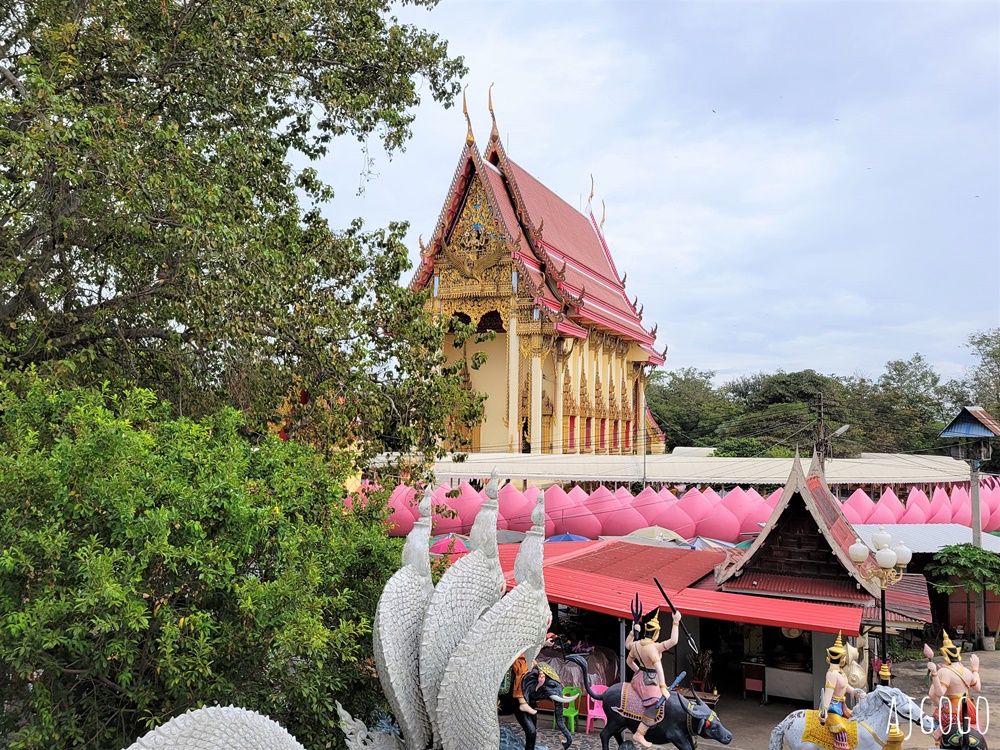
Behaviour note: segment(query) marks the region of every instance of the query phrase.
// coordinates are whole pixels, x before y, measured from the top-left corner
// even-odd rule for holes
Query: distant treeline
[[[944,452],[951,441],[940,441],[938,434],[963,406],[980,405],[995,416],[1000,415],[1000,327],[971,334],[966,343],[978,360],[961,379],[944,380],[919,352],[908,360],[890,360],[879,377],[824,375],[810,369],[797,372],[758,373],[715,385],[716,372],[691,368],[655,372],[647,392],[648,404],[660,428],[664,431],[668,450],[680,445],[717,447],[716,456],[791,456],[796,447],[809,448],[819,440],[821,424],[826,437],[845,424],[851,427],[829,442],[829,454],[842,457],[867,452]],[[996,458],[983,469],[1000,470],[1000,462]]]

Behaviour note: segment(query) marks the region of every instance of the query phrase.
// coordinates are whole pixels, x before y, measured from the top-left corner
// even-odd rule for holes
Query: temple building
[[[468,130],[465,146],[432,237],[426,247],[421,239],[421,260],[410,288],[429,291],[428,309],[437,314],[458,317],[476,325],[479,332],[495,332],[493,340],[480,343],[467,342],[459,352],[450,339],[445,347],[450,361],[482,351],[488,358],[482,368],[466,370],[467,385],[487,395],[484,420],[469,436],[471,452],[622,454],[663,453],[664,439],[647,408],[644,391],[651,371],[664,361],[666,350],[655,349],[656,325],[647,330],[642,321],[643,310],[637,299],[630,301],[625,290],[626,275],[619,275],[599,223],[588,205],[585,213],[572,207],[508,157],[501,142],[491,103],[492,132],[483,153],[479,152],[466,111]]]

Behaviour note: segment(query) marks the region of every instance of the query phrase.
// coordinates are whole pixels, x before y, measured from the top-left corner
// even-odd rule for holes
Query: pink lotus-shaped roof
[[[763,497],[756,489],[751,487],[744,492],[750,500],[754,503],[759,502],[765,502]]]
[[[845,518],[850,524],[854,525],[863,524],[864,522],[853,506],[849,506],[845,503],[841,508]]]
[[[908,494],[906,502],[906,510],[913,506],[918,506],[923,512],[925,516],[929,515],[930,509],[930,501],[924,491],[916,487],[911,487]]]
[[[576,504],[580,504],[586,501],[589,497],[588,493],[578,485],[574,485],[567,493]]]
[[[971,499],[967,491],[962,486],[956,486],[952,491],[951,497],[952,505],[952,523],[960,524],[971,528],[972,523]]]
[[[930,502],[930,512],[928,515],[927,523],[952,523],[952,511],[951,502],[945,490],[938,485],[934,490]]]
[[[545,490],[545,508],[547,520],[552,520],[554,524],[554,534],[566,533],[563,524],[565,518],[576,511],[576,505],[567,493],[559,485],[553,485]]]
[[[708,487],[701,491],[702,496],[706,498],[710,503],[714,507],[721,503],[722,498],[718,494],[712,487]]]
[[[685,493],[682,497],[678,499],[678,505],[692,521],[697,522],[707,517],[712,512],[713,507],[710,501],[696,488],[692,488]]]
[[[682,508],[679,501],[667,505],[661,513],[657,516],[652,525],[657,525],[671,530],[685,538],[690,538],[695,536],[696,528],[696,523],[686,513]]]
[[[898,521],[890,507],[880,504],[876,505],[874,510],[864,523],[870,524],[894,524]]]
[[[567,514],[562,523],[563,533],[576,534],[591,539],[596,539],[600,536],[602,529],[602,525],[600,521],[594,517],[592,513],[580,504],[573,509],[572,515]]]
[[[755,501],[740,487],[735,487],[724,496],[721,501],[721,505],[728,509],[737,519],[741,523],[749,513],[753,510]]]
[[[981,488],[981,505],[989,508],[990,514],[988,521],[983,520],[983,530],[989,532],[1000,530],[1000,489],[992,486],[987,488]]]
[[[416,517],[419,513],[414,500],[416,493],[414,489],[401,483],[392,493],[386,506],[392,511],[387,519],[389,527],[389,534],[393,536],[404,536],[412,530]]]
[[[745,516],[740,526],[741,535],[758,534],[762,531],[760,524],[767,523],[773,511],[762,499],[752,505],[750,512]]]
[[[619,487],[613,493],[622,505],[630,505],[634,497],[626,487]]]
[[[534,507],[534,503],[530,501],[510,482],[499,490],[498,497],[499,515],[498,528],[519,531],[528,531],[531,526],[531,513]]]
[[[622,504],[616,496],[607,488],[602,485],[595,490],[586,501],[582,502],[582,506],[586,508],[600,521],[602,525],[618,511],[622,509]]]
[[[603,522],[602,527],[602,534],[606,536],[625,536],[640,528],[650,525],[641,514],[630,506],[618,510]]]
[[[729,542],[738,542],[741,528],[740,520],[727,508],[723,504],[718,504],[709,515],[698,522],[696,526],[696,535],[704,537]]]
[[[649,487],[645,487],[641,492],[637,494],[631,504],[631,507],[642,515],[646,522],[646,525],[653,525],[653,521],[663,508],[665,502],[658,493]],[[674,501],[676,499],[671,496]]]
[[[435,536],[443,534],[457,534],[461,532],[462,522],[457,510],[454,506],[455,498],[446,497],[451,490],[446,484],[432,492],[432,532]]]
[[[678,499],[678,495],[666,487],[662,487],[657,493],[662,499],[666,501],[670,501]]]
[[[864,489],[858,488],[850,496],[844,504],[845,507],[850,506],[854,512],[855,517],[861,520],[852,522],[853,523],[869,523],[869,519],[875,510],[875,505]],[[896,521],[885,521],[882,523],[893,523]]]
[[[782,487],[775,490],[771,495],[766,498],[765,502],[773,509],[780,501],[783,494],[783,487]]]
[[[452,500],[452,504],[458,511],[462,529],[461,534],[468,534],[475,519],[485,499],[485,495],[472,487],[468,481],[462,481],[459,486],[459,496]]]
[[[885,506],[892,514],[894,518],[898,520],[903,514],[904,510],[904,506],[895,493],[891,488],[886,488],[876,506]]]
[[[898,523],[909,524],[923,524],[927,522],[927,514],[921,503],[908,503],[904,511],[903,515],[899,518]]]

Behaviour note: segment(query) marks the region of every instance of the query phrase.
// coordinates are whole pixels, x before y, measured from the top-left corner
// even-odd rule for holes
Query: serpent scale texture
[[[217,706],[198,709],[174,718],[137,740],[128,750],[306,750],[295,738],[277,723],[265,716],[242,708]]]

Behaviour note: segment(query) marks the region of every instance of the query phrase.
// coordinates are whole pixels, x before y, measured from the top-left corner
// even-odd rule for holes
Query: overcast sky
[[[720,381],[759,371],[814,369],[826,374],[879,376],[886,361],[923,353],[944,377],[958,377],[972,361],[964,345],[970,333],[1000,325],[1000,2],[809,2],[542,2],[444,0],[431,12],[408,10],[405,16],[439,32],[466,61],[470,116],[480,148],[488,141],[487,88],[492,81],[494,107],[509,156],[576,207],[585,200],[594,175],[596,215],[607,202],[605,234],[620,273],[628,273],[627,291],[645,305],[644,323],[659,323],[658,346],[669,345],[665,369],[693,367],[718,371]],[[340,142],[320,169],[338,192],[328,212],[337,227],[360,215],[371,228],[395,220],[409,221],[411,257],[417,259],[417,235],[431,236],[464,143],[466,127],[460,106],[445,111],[426,95],[405,152],[390,159],[373,147],[376,175],[357,196],[363,157],[357,142]]]

